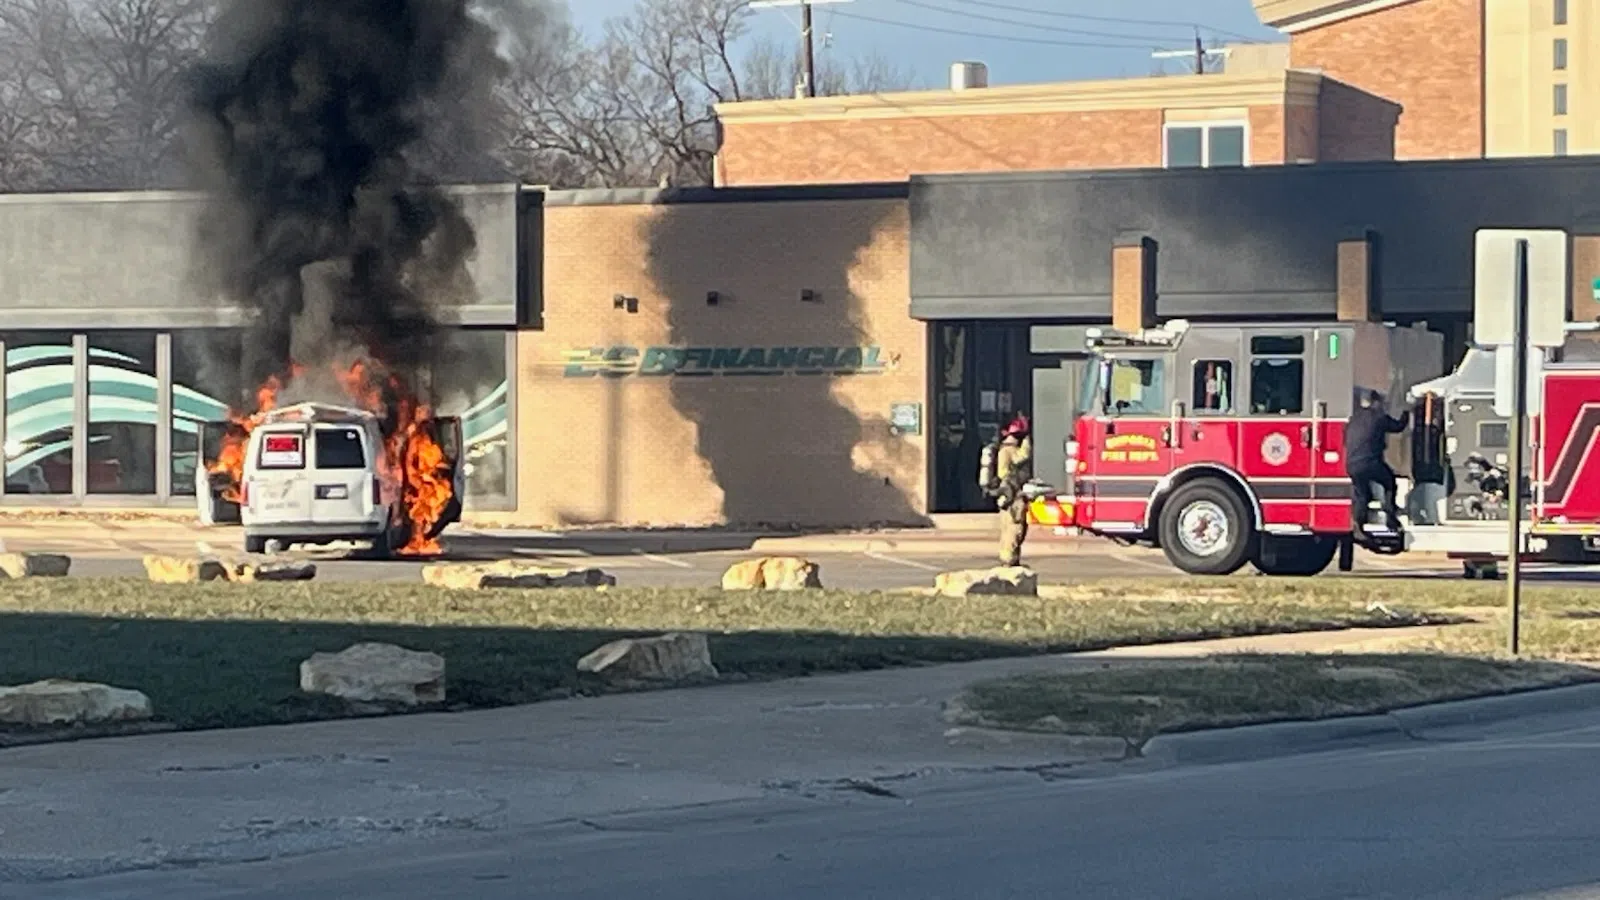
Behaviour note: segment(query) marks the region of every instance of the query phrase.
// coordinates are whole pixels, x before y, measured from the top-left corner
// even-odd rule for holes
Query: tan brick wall
[[[1112,327],[1120,331],[1131,332],[1155,326],[1157,301],[1153,285],[1147,275],[1148,268],[1157,262],[1149,257],[1158,251],[1151,243],[1122,243],[1112,248]]]
[[[1155,109],[1099,112],[806,121],[727,123],[719,159],[722,183],[731,186],[902,181],[914,174],[1023,170],[1052,170],[1094,168],[1157,167],[1162,161],[1162,111]]]
[[[1403,106],[1396,137],[1396,159],[1475,158],[1484,155],[1483,125],[1482,0],[1420,0],[1291,35],[1291,63],[1298,68],[1320,68],[1327,75]]]
[[[1284,109],[1285,127],[1285,142],[1283,162],[1293,164],[1318,161],[1320,156],[1320,108],[1310,106],[1291,106]]]
[[[1322,84],[1318,110],[1318,159],[1325,162],[1391,160],[1395,158],[1397,125],[1401,112],[1400,105],[1332,79],[1325,79]]]
[[[1255,165],[1281,164],[1285,161],[1287,144],[1286,125],[1286,115],[1283,107],[1253,107],[1249,109],[1250,151],[1250,164]]]
[[[1339,321],[1358,322],[1375,320],[1376,312],[1372,294],[1372,245],[1365,239],[1343,241],[1337,244],[1337,285],[1336,316]]]
[[[1593,296],[1593,281],[1600,276],[1600,235],[1578,234],[1572,238],[1572,263],[1573,281],[1571,299],[1573,309],[1571,317],[1574,322],[1600,322],[1600,303],[1596,303]]]
[[[715,524],[789,523],[831,525],[919,521],[926,508],[927,448],[923,437],[891,435],[888,419],[893,402],[926,403],[927,338],[923,324],[909,318],[908,211],[904,200],[776,203],[546,207],[545,331],[519,334],[519,518],[528,523]],[[879,346],[892,367],[884,375],[565,378],[562,350],[616,345],[698,347]],[[636,315],[612,308],[616,294],[638,298]],[[821,302],[801,302],[802,289],[817,291]],[[719,292],[719,304],[706,305],[708,291]]]

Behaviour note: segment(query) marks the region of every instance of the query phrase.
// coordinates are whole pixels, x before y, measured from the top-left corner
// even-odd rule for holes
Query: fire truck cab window
[[[1296,335],[1264,335],[1251,337],[1250,350],[1252,356],[1296,356],[1303,355],[1305,351],[1305,337]]]
[[[1107,412],[1116,415],[1152,415],[1163,414],[1166,406],[1164,375],[1162,361],[1153,359],[1119,359],[1112,362],[1108,390]]]
[[[1289,416],[1303,414],[1303,397],[1304,363],[1301,359],[1269,358],[1258,358],[1251,361],[1251,403],[1250,410],[1252,415],[1272,415]]]
[[[347,428],[323,428],[315,431],[315,456],[316,468],[320,470],[343,470],[364,468],[366,464],[360,435],[356,430]]]
[[[1194,363],[1192,409],[1198,413],[1226,413],[1231,411],[1233,392],[1233,362],[1229,360],[1199,360]]]

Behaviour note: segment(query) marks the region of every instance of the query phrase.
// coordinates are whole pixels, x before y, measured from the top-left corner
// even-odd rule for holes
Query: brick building
[[[1600,0],[1256,0],[1262,19],[1287,34],[1285,43],[1232,48],[1222,74],[724,105],[717,189],[552,192],[516,185],[481,186],[460,193],[478,232],[477,295],[438,312],[440,333],[467,350],[465,364],[428,373],[443,412],[463,415],[472,463],[467,514],[527,524],[918,523],[931,513],[985,508],[973,484],[979,448],[1018,409],[1034,415],[1039,474],[1053,477],[1076,402],[1086,328],[1174,317],[1372,317],[1429,324],[1459,347],[1468,337],[1478,227],[1561,228],[1571,234],[1574,316],[1600,318],[1588,299],[1600,268],[1600,220],[1586,198],[1600,190],[1600,161],[1519,158],[1596,150]],[[146,193],[0,197],[0,241],[11,276],[0,291],[0,438],[6,461],[0,506],[192,506],[200,433],[237,391],[216,368],[246,313],[197,295],[184,275],[200,196]]]
[[[1600,150],[1600,0],[1253,0],[1263,22],[1284,32],[1285,43],[1228,47],[1224,72],[1210,74],[956,89],[725,104],[717,108],[723,129],[716,177],[723,186],[878,181],[943,173],[1445,159],[1577,154]]]

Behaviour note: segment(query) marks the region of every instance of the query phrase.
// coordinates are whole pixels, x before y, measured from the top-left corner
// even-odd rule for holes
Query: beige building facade
[[[703,202],[673,203],[655,191],[553,192],[544,199],[543,330],[517,333],[517,419],[541,426],[518,443],[516,521],[533,524],[770,525],[836,526],[884,521],[910,525],[924,520],[929,487],[926,429],[909,422],[927,407],[928,327],[909,316],[908,206],[904,191],[841,194],[838,199],[702,198]]]

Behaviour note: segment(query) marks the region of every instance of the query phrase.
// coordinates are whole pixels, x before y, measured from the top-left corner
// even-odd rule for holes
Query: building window
[[[1559,116],[1568,114],[1568,87],[1565,83],[1554,85],[1553,98],[1553,106],[1554,114]]]
[[[156,335],[152,332],[89,332],[88,337],[88,394],[87,491],[91,494],[128,495],[154,495],[157,491],[157,439],[160,402],[156,360]]]
[[[1229,360],[1199,360],[1193,365],[1193,378],[1192,406],[1195,413],[1225,414],[1231,411],[1233,392],[1233,363]]]
[[[200,444],[204,424],[228,420],[231,405],[237,403],[245,394],[241,373],[242,335],[239,331],[216,329],[197,329],[174,333],[171,346],[171,491],[174,496],[195,496],[201,467]]]
[[[1560,71],[1568,69],[1568,41],[1564,38],[1556,38],[1553,43],[1553,69]]]
[[[511,492],[510,476],[513,466],[510,428],[513,424],[511,412],[512,397],[508,375],[508,336],[506,331],[465,329],[449,333],[450,350],[441,353],[430,376],[440,414],[460,416],[463,435],[468,501],[507,501]]]
[[[1554,0],[1553,19],[1553,24],[1558,25],[1564,25],[1568,24],[1568,5],[1567,0]]]
[[[1568,154],[1568,133],[1566,129],[1556,129],[1553,134],[1553,154],[1557,156],[1564,156]]]
[[[1246,127],[1242,124],[1169,125],[1165,131],[1164,161],[1168,168],[1220,167],[1243,166],[1248,164],[1246,148]]]
[[[15,332],[0,334],[5,359],[4,418],[5,491],[9,494],[72,495],[75,452],[76,414],[74,391],[76,368],[73,334],[66,332]]]

